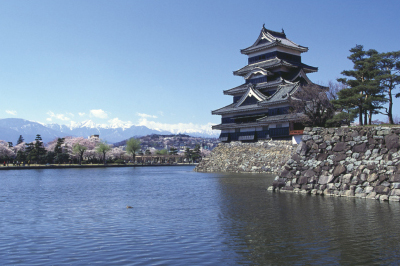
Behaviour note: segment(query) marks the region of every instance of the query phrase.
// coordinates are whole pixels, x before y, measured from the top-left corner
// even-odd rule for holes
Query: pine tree
[[[193,150],[192,155],[192,159],[195,161],[199,159],[200,157],[201,159],[201,155],[200,146],[199,144],[196,144],[195,148]]]
[[[23,141],[24,143],[24,140],[22,136],[23,135],[20,135],[17,141],[17,145],[22,143]]]
[[[177,148],[176,148],[172,146],[173,147],[170,147],[169,153],[172,155],[177,155],[178,151]]]
[[[34,142],[24,144],[26,145],[25,151],[26,157],[27,160],[32,161],[36,161],[36,162],[46,155],[46,151],[43,145],[42,139],[40,135],[38,134],[37,134]]]
[[[64,144],[65,138],[58,138],[57,141],[56,146],[54,147],[54,151],[57,155],[58,154],[62,153],[62,144]]]
[[[382,108],[382,104],[386,101],[381,89],[380,88],[378,82],[374,79],[380,72],[377,66],[377,61],[375,56],[378,52],[372,49],[364,52],[363,45],[357,45],[349,51],[352,53],[348,58],[354,63],[353,70],[344,70],[341,74],[352,79],[342,78],[337,80],[348,86],[348,87],[338,92],[338,100],[331,101],[337,106],[340,106],[348,111],[349,115],[351,113],[357,112],[359,119],[359,125],[367,124],[367,116],[369,119],[369,123],[371,123],[373,114],[376,114],[378,109]]]
[[[388,105],[384,114],[388,116],[389,123],[394,125],[393,116],[393,97],[392,93],[396,86],[400,84],[400,51],[396,51],[398,52],[381,53],[375,56],[378,62],[378,66],[380,70],[380,74],[376,78],[380,85],[383,92],[387,95]],[[395,95],[396,98],[400,97],[400,92]]]
[[[34,149],[34,143],[30,142],[32,143],[26,143],[25,146],[26,146],[25,149],[25,159],[30,160],[36,159],[36,155]]]
[[[187,158],[188,162],[189,164],[192,158],[192,153],[193,151],[188,148],[186,148],[185,151],[185,158]]]

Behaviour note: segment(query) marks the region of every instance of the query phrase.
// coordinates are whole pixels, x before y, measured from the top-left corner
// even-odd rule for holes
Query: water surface
[[[59,169],[14,171],[0,171],[0,265],[7,265],[234,265],[391,265],[400,265],[400,218],[400,204],[361,199],[327,197],[269,192],[265,189],[272,183],[273,177],[263,174],[214,174],[193,172],[193,167],[145,167],[137,168]],[[134,207],[127,209],[127,205]]]

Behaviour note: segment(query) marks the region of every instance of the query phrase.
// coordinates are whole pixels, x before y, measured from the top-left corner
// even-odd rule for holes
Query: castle
[[[226,95],[233,96],[233,103],[219,109],[212,111],[212,115],[221,115],[221,123],[212,127],[216,130],[221,130],[220,138],[221,142],[240,141],[255,141],[265,139],[289,139],[293,135],[301,135],[304,127],[299,121],[299,114],[289,112],[290,102],[289,98],[303,86],[314,84],[307,77],[308,73],[318,72],[318,68],[304,64],[301,60],[301,53],[309,51],[307,47],[301,46],[288,39],[284,31],[278,32],[267,29],[263,26],[259,36],[253,45],[240,51],[248,57],[248,64],[242,68],[233,72],[233,74],[244,78],[244,84],[222,92]]]

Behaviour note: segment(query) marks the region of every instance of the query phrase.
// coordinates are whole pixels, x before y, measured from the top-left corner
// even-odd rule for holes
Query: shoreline
[[[98,165],[46,165],[24,166],[2,166],[0,167],[0,171],[3,170],[21,170],[42,169],[66,169],[87,168],[85,169],[92,168],[104,168],[123,167],[149,167],[154,166],[158,167],[165,166],[194,166],[197,164],[156,164],[132,165],[122,165],[124,164],[118,165],[106,165],[100,164]]]

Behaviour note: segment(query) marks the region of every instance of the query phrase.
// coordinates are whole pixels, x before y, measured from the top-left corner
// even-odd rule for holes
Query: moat
[[[5,265],[83,265],[87,264],[114,265],[316,265],[324,264],[343,265],[399,264],[400,237],[397,233],[400,229],[400,204],[396,202],[381,202],[357,198],[323,197],[290,193],[269,193],[266,188],[272,183],[274,176],[263,174],[225,174],[193,172],[193,166],[175,167],[111,168],[83,169],[52,169],[21,171],[2,171],[0,181],[0,233],[0,262]],[[134,207],[127,209],[127,205]]]

